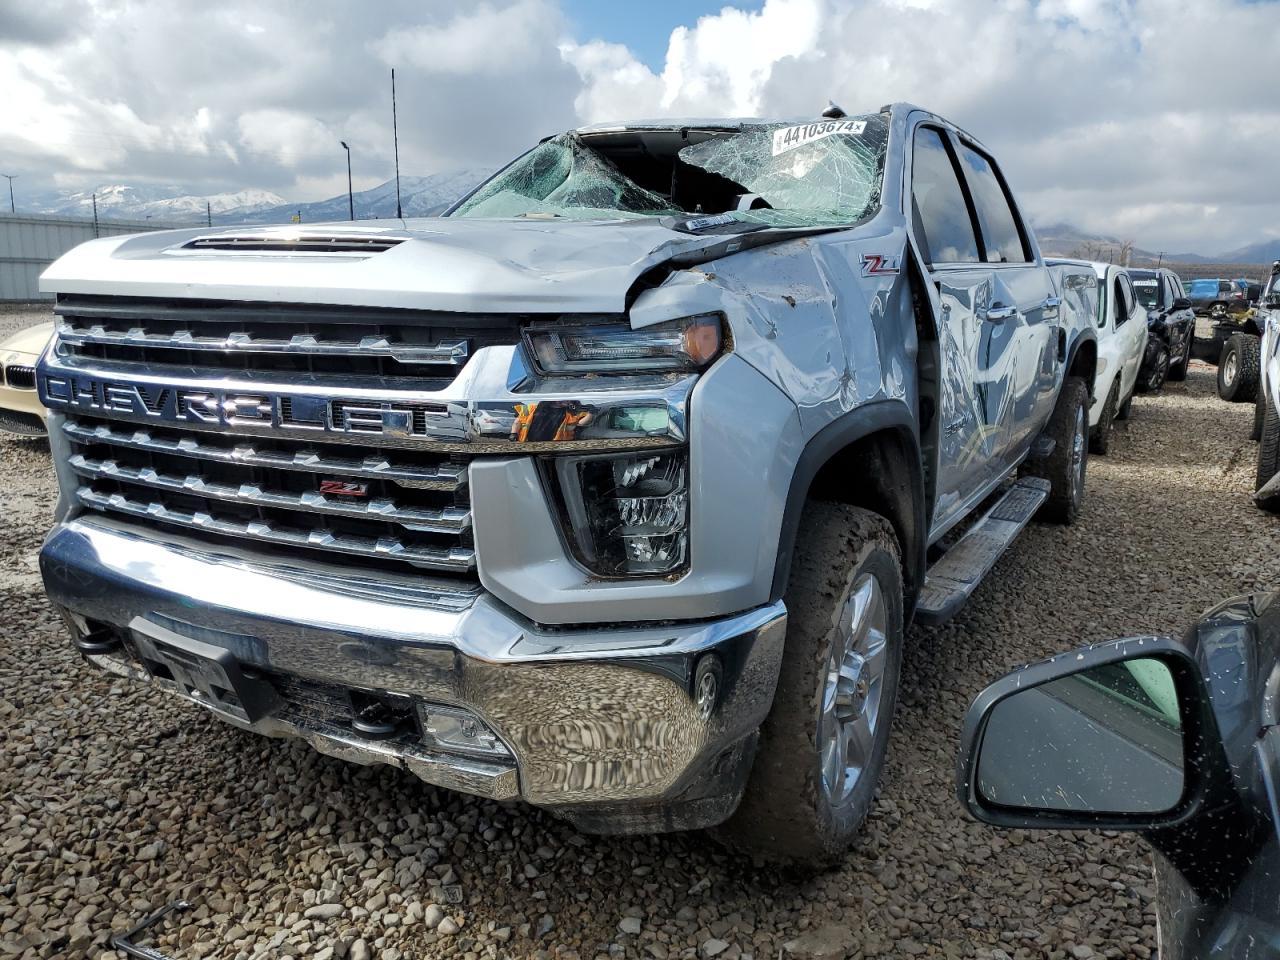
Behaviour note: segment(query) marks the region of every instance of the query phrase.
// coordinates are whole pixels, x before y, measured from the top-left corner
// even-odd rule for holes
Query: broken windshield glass
[[[788,125],[765,125],[745,129],[741,134],[697,143],[680,151],[680,161],[726,178],[745,188],[736,214],[740,219],[770,226],[809,226],[838,225],[856,222],[873,213],[879,203],[887,139],[887,125],[877,116]]]
[[[870,216],[879,205],[888,129],[883,116],[872,116],[823,120],[803,124],[755,123],[734,130],[652,126],[560,135],[537,146],[466,198],[450,215],[462,217],[497,218],[512,217],[594,219],[696,216],[683,227],[697,232],[766,227],[821,227],[851,224]]]
[[[542,143],[492,179],[463,202],[451,216],[493,218],[549,216],[582,219],[601,219],[669,215],[679,213],[666,199],[639,186],[619,172],[607,158],[586,146],[576,134],[564,134]]]

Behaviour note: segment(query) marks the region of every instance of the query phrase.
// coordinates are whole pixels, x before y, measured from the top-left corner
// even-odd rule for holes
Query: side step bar
[[[928,626],[940,625],[955,615],[969,598],[978,585],[1048,497],[1051,490],[1050,482],[1042,478],[1022,477],[1010,486],[1001,499],[928,570],[926,580],[917,603],[915,622]]]

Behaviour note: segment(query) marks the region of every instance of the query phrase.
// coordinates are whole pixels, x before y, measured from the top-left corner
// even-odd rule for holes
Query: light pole
[[[354,211],[351,170],[351,161],[350,148],[345,141],[340,141],[342,147],[346,150],[348,173],[349,216],[350,220],[354,221]]]
[[[14,198],[12,181],[20,175],[14,175],[0,174],[0,176],[4,176],[9,182],[9,190],[11,206],[11,213],[16,213],[16,208],[14,202]]]

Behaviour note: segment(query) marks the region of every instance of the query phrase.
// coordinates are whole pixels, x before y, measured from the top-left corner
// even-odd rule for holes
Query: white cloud
[[[313,156],[321,150],[331,151],[340,138],[317,118],[290,111],[274,109],[263,109],[242,114],[238,119],[239,141],[246,149],[287,166],[296,166],[305,158]]]
[[[192,193],[261,187],[304,201],[345,183],[345,156],[336,141],[349,140],[356,180],[369,184],[391,176],[389,66],[397,67],[402,169],[410,175],[500,163],[545,135],[585,121],[671,115],[813,115],[831,98],[849,110],[873,110],[889,100],[911,100],[941,112],[981,137],[1000,158],[1020,199],[1042,222],[1066,220],[1093,231],[1132,236],[1143,246],[1218,252],[1280,232],[1280,197],[1273,182],[1280,149],[1280,108],[1272,76],[1280,35],[1277,3],[1232,0],[769,0],[755,13],[732,8],[673,27],[662,66],[651,70],[618,38],[579,43],[554,0],[487,0],[481,3],[271,4],[251,0],[114,5],[67,0],[0,0],[0,157],[27,181],[181,183]],[[1226,61],[1206,38],[1230,38]]]
[[[440,24],[431,24],[389,31],[374,47],[381,58],[389,64],[404,64],[426,72],[459,75],[506,73],[522,64],[541,59],[553,45],[560,20],[559,9],[541,0],[517,0],[509,6],[497,7],[483,3]]]
[[[636,59],[624,45],[594,41],[586,44],[564,43],[561,53],[578,70],[584,86],[575,103],[581,119],[595,121],[641,116],[712,115],[745,116],[757,112],[761,95],[775,65],[786,58],[812,54],[817,48],[823,11],[821,0],[768,0],[760,12],[745,12],[728,6],[717,15],[702,17],[692,26],[677,26],[671,34],[663,72],[656,74]]]

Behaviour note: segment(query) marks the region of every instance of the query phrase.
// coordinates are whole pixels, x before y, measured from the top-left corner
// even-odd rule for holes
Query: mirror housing
[[[1055,829],[1101,829],[1155,831],[1178,827],[1197,815],[1208,795],[1219,796],[1225,760],[1200,666],[1181,640],[1158,637],[1137,637],[1091,646],[1019,669],[990,685],[975,699],[964,722],[957,773],[957,786],[959,801],[977,820],[1001,827]],[[1167,669],[1177,698],[1182,740],[1180,761],[1182,772],[1180,796],[1169,807],[1125,812],[1095,808],[1081,796],[1074,809],[1054,809],[1004,805],[985,796],[980,779],[984,742],[996,708],[1016,696],[1028,694],[1045,685],[1111,665],[1139,660],[1157,661]],[[1095,728],[1108,729],[1104,722],[1093,721]]]
[[[1190,299],[1186,297],[1178,297],[1172,302],[1171,310],[1178,311],[1184,310],[1192,308],[1192,304]]]

